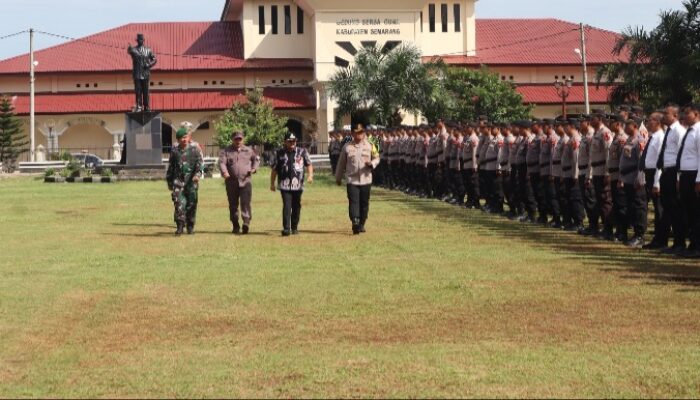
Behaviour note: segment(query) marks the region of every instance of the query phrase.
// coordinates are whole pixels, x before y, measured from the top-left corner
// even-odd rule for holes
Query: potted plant
[[[93,174],[91,169],[84,169],[82,182],[85,183],[92,183],[93,181]]]
[[[49,183],[56,183],[65,182],[65,178],[59,175],[57,171],[56,170],[52,168],[48,168],[45,172],[44,178],[44,182]]]

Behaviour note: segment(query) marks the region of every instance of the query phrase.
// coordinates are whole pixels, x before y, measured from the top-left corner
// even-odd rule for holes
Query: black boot
[[[360,233],[360,220],[358,219],[353,219],[352,222],[352,229],[353,235],[359,235]]]
[[[360,223],[359,228],[359,232],[362,233],[366,233],[365,226],[366,220],[361,220]]]
[[[239,223],[235,222],[234,224],[233,222],[233,228],[232,233],[235,234],[240,234],[240,228],[241,230]]]
[[[177,228],[175,234],[176,236],[180,236],[183,234],[184,230],[184,225],[186,224],[179,222],[177,222]]]
[[[195,233],[195,229],[194,224],[189,224],[188,222],[187,227],[187,234],[189,235],[193,235]]]

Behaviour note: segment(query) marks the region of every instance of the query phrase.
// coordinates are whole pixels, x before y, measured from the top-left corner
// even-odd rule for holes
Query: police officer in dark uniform
[[[313,167],[306,149],[297,146],[297,139],[293,132],[288,132],[285,136],[285,140],[284,147],[277,151],[272,167],[270,189],[273,193],[279,187],[283,202],[283,226],[282,235],[286,236],[298,234],[298,225],[300,220],[301,206],[301,199],[304,188],[304,169],[306,168],[308,172],[308,183],[313,183]]]

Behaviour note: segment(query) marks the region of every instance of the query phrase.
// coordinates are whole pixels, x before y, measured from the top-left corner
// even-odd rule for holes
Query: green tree
[[[619,62],[606,65],[600,68],[597,74],[597,81],[599,85],[604,81],[615,86],[610,98],[613,104],[638,103],[646,108],[651,109],[673,102],[682,104],[700,100],[700,0],[685,0],[682,10],[661,12],[659,25],[651,31],[636,27],[629,27],[623,32],[612,53],[620,58]]]
[[[389,51],[373,46],[363,47],[355,57],[353,65],[338,70],[330,79],[328,87],[330,94],[338,103],[337,119],[365,110],[373,115],[376,123],[387,126],[395,126],[401,123],[401,111],[415,113],[420,112],[427,103],[426,99],[434,93],[434,86],[436,79],[432,73],[433,67],[431,63],[422,63],[421,54],[417,47],[410,45],[404,45]]]
[[[255,89],[246,91],[246,101],[234,103],[230,109],[226,111],[222,118],[215,123],[216,135],[216,141],[219,146],[224,147],[232,144],[232,134],[237,131],[244,131],[246,143],[250,145],[262,145],[279,146],[283,141],[288,118],[275,114],[272,102],[263,96],[263,90],[256,85]]]
[[[0,99],[0,161],[6,171],[11,172],[14,170],[17,159],[23,153],[27,151],[26,147],[29,143],[23,132],[22,123],[17,117],[14,112],[14,108],[9,98],[3,95]]]
[[[524,105],[522,95],[515,90],[515,86],[509,82],[502,81],[498,74],[490,72],[485,66],[479,69],[471,69],[456,67],[447,68],[444,84],[446,93],[442,95],[453,99],[447,104],[448,108],[444,118],[459,121],[474,121],[480,116],[487,116],[490,121],[507,122],[519,119],[525,119],[531,117],[532,105]]]

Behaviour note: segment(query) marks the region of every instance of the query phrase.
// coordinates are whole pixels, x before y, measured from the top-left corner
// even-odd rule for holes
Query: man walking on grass
[[[347,184],[347,194],[349,202],[349,216],[352,223],[352,229],[354,236],[365,232],[365,224],[368,217],[370,194],[372,182],[372,171],[380,162],[379,154],[372,144],[367,141],[364,129],[360,125],[352,134],[352,141],[346,144],[341,152],[336,172],[336,182],[339,187],[345,177]]]
[[[297,139],[293,132],[288,132],[285,136],[284,148],[277,151],[272,168],[270,183],[270,190],[274,192],[279,188],[283,202],[283,225],[282,236],[298,235],[298,225],[300,220],[301,204],[301,199],[304,188],[304,167],[308,172],[308,183],[313,183],[313,168],[307,150],[297,146]]]

